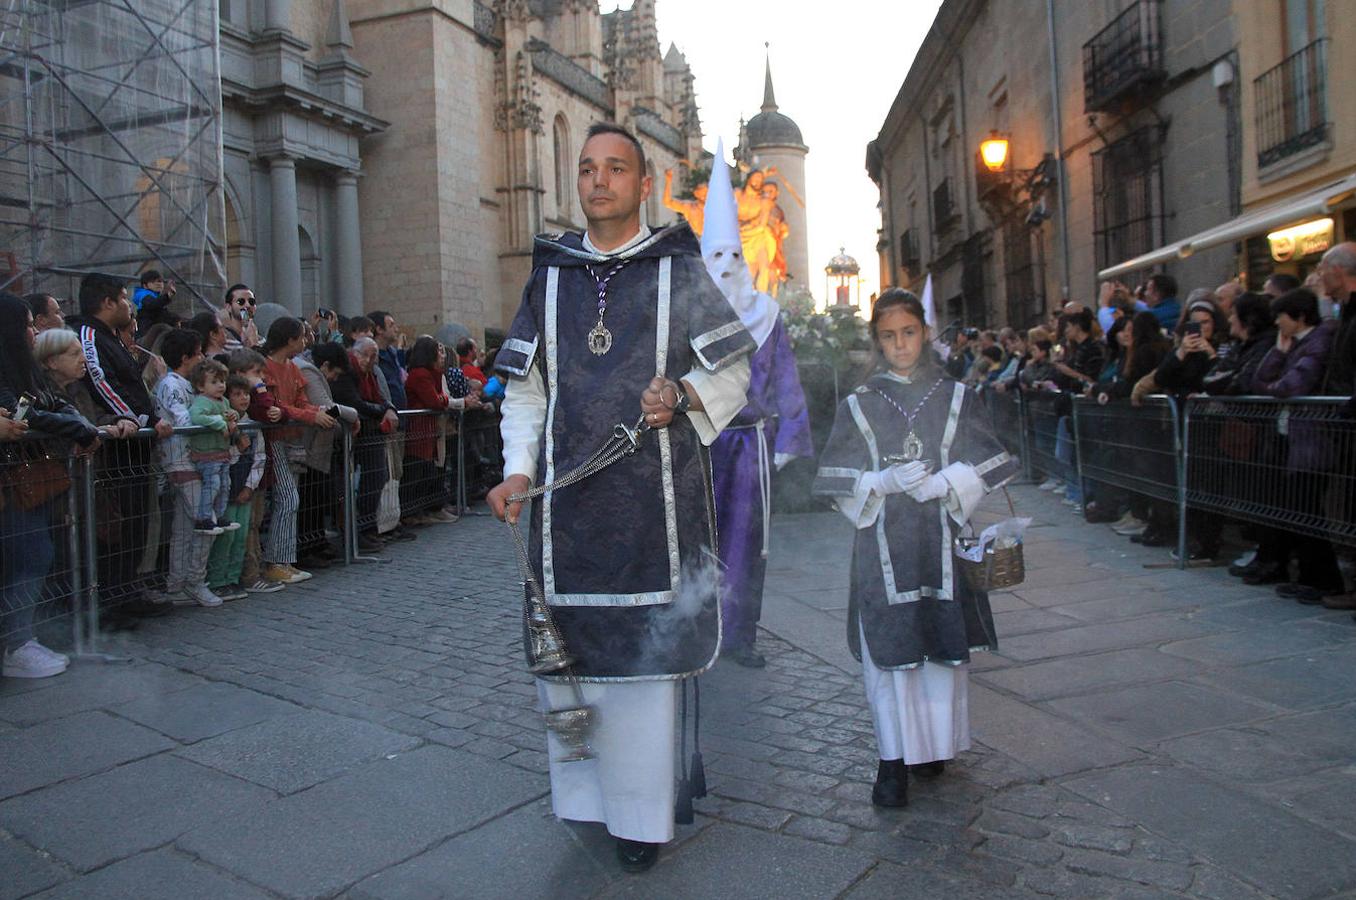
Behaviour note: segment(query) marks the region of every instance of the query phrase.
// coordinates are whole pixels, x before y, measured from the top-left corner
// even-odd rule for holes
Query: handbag
[[[3,480],[10,493],[10,501],[15,503],[21,510],[32,511],[70,490],[71,482],[65,463],[44,455],[22,460],[6,469]]]
[[[996,546],[1003,532],[1024,529],[1029,522],[1018,519],[1009,492],[1003,488],[1012,517],[993,526],[999,534],[987,541],[973,534],[957,536],[953,544],[953,554],[956,565],[964,582],[972,591],[983,592],[1007,589],[1021,584],[1025,578],[1023,543],[1020,536],[1004,547]]]

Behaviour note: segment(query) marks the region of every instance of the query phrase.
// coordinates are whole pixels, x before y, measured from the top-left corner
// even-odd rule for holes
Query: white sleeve
[[[950,489],[944,501],[948,512],[953,520],[962,525],[969,520],[987,492],[984,481],[976,472],[974,467],[966,463],[958,462],[949,465],[939,473],[946,481]]]
[[[839,511],[847,517],[857,529],[866,528],[874,524],[883,507],[885,495],[879,488],[879,472],[864,472],[859,478],[851,497],[842,496],[834,497],[834,502]]]
[[[503,441],[504,477],[516,474],[525,475],[531,483],[535,481],[538,453],[544,433],[547,404],[546,391],[539,369],[535,366],[529,366],[526,376],[509,378],[506,385],[505,399],[502,404],[500,429]]]
[[[749,358],[745,356],[717,371],[709,371],[700,366],[694,368],[681,378],[700,399],[703,407],[703,411],[691,410],[688,415],[702,443],[708,446],[712,444],[717,436],[747,403],[747,393],[751,374]]]

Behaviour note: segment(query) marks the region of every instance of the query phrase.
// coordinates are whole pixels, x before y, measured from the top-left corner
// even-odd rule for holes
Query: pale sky
[[[760,0],[658,0],[657,15],[662,51],[675,42],[693,69],[707,150],[715,151],[717,137],[724,137],[728,156],[737,142],[739,117],[751,118],[761,107],[764,79],[765,42],[769,42],[774,86],[779,111],[796,121],[810,150],[807,159],[806,184],[811,272],[807,281],[817,300],[824,302],[824,266],[841,246],[862,265],[862,300],[878,289],[879,267],[876,250],[879,193],[865,171],[865,146],[875,137],[940,4],[940,0]],[[631,4],[602,1],[602,11]]]

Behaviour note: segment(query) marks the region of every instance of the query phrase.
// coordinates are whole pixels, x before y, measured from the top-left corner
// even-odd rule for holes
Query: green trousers
[[[245,554],[247,538],[252,524],[252,504],[228,503],[225,514],[226,521],[240,523],[240,529],[225,532],[215,538],[209,555],[207,571],[207,585],[213,590],[236,584],[240,581]]]

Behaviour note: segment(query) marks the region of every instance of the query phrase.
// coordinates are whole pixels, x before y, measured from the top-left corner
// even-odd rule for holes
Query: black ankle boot
[[[908,766],[901,760],[880,760],[878,768],[878,773],[872,791],[872,803],[877,806],[891,808],[905,807],[908,802],[907,790],[908,786]]]
[[[945,770],[945,760],[936,760],[927,763],[912,765],[908,767],[910,773],[916,776],[934,777],[938,777],[944,774]]]
[[[660,845],[656,843],[650,843],[617,838],[616,845],[618,860],[623,871],[630,873],[637,873],[645,871],[652,867],[657,860]]]

